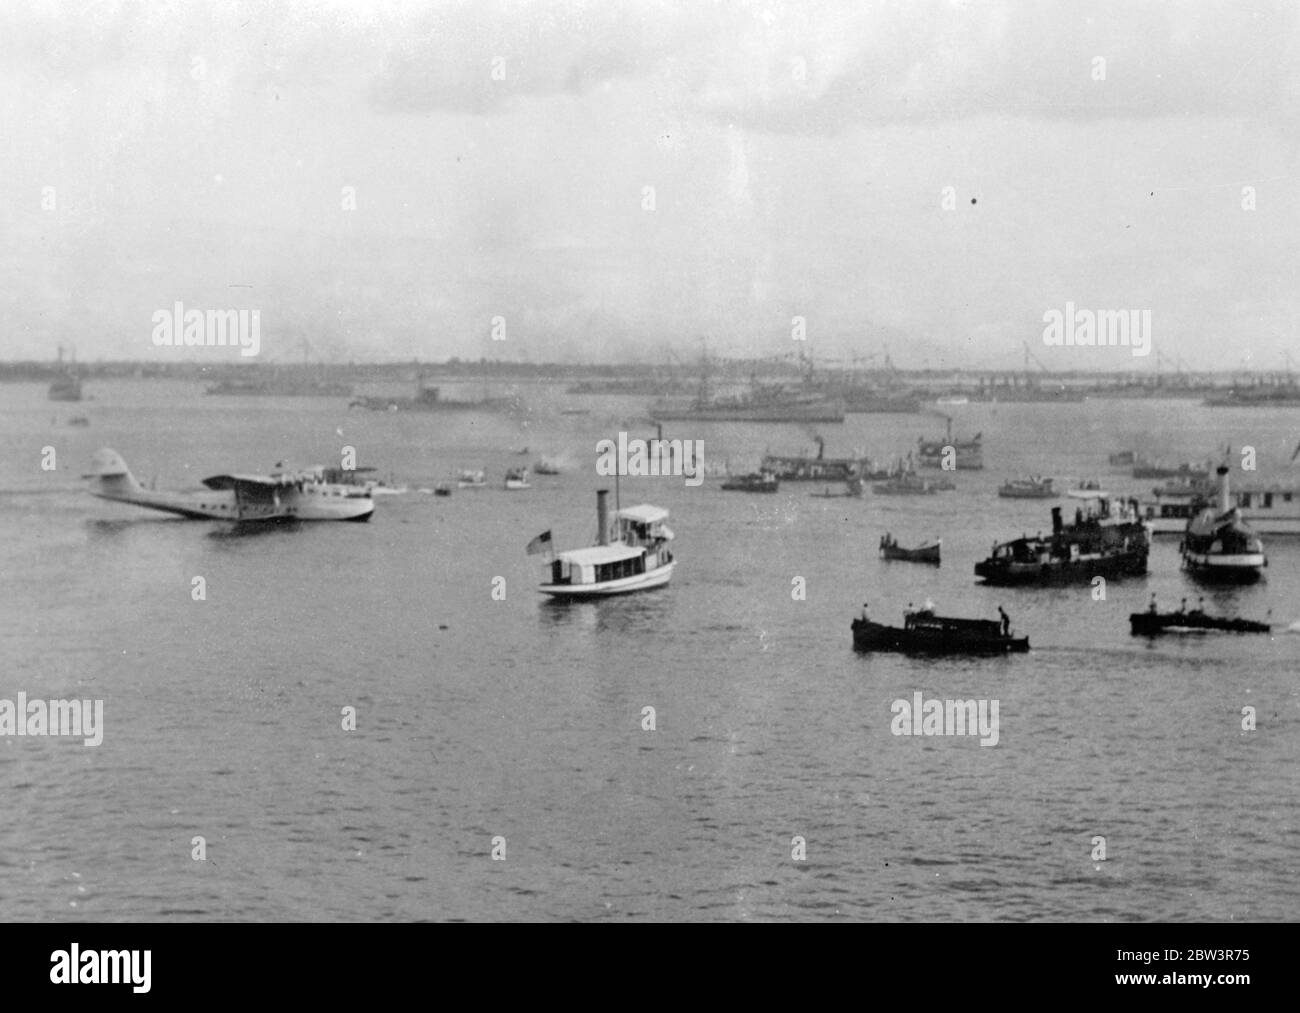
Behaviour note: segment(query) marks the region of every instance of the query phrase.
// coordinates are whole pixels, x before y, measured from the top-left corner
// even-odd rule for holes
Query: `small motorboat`
[[[436,485],[432,491],[434,496],[447,497],[452,496],[452,486],[448,483],[443,483]]]
[[[720,485],[720,489],[728,491],[737,491],[759,493],[776,493],[779,488],[779,480],[774,473],[768,470],[730,477]]]
[[[851,625],[855,650],[860,652],[879,651],[898,651],[906,653],[938,655],[991,655],[1028,652],[1029,646],[1028,637],[1011,637],[1008,618],[1001,621],[945,617],[937,616],[931,607],[917,611],[906,611],[902,628],[887,626],[865,617],[854,619]]]
[[[1154,599],[1148,611],[1130,614],[1131,633],[1135,635],[1152,636],[1168,633],[1195,633],[1217,631],[1243,633],[1270,633],[1272,628],[1269,624],[1240,618],[1211,616],[1206,614],[1201,607],[1188,611],[1183,608],[1176,612],[1164,613],[1156,612]]]
[[[915,548],[906,548],[899,546],[891,534],[887,533],[881,538],[879,549],[881,555],[884,559],[939,564],[940,559],[942,539],[934,539]]]
[[[457,483],[458,488],[471,488],[475,489],[486,488],[486,479],[484,470],[476,471],[462,471]]]
[[[561,469],[558,463],[550,459],[543,457],[536,462],[533,469],[536,474],[543,475],[560,475]]]
[[[530,489],[531,485],[528,480],[528,468],[514,468],[507,471],[505,476],[504,487],[507,490],[523,490]]]

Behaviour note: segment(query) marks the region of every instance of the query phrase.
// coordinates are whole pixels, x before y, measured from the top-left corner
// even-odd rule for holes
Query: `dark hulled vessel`
[[[730,477],[721,484],[721,489],[729,491],[737,491],[757,493],[776,493],[779,488],[779,479],[770,471],[764,470],[759,472]]]
[[[870,461],[860,458],[828,458],[824,457],[825,443],[821,436],[815,438],[819,450],[814,458],[806,455],[788,456],[765,454],[760,465],[762,471],[771,472],[779,479],[789,481],[845,482],[866,476],[870,468]]]
[[[1002,585],[1043,585],[1089,581],[1098,576],[1110,579],[1147,574],[1150,543],[1149,529],[1140,520],[1136,502],[1115,503],[1102,494],[1085,497],[1085,505],[1077,510],[1074,525],[1063,524],[1060,506],[1052,509],[1053,530],[1049,536],[1026,536],[994,546],[991,556],[975,565],[974,573],[988,583]]]
[[[373,411],[406,412],[491,411],[508,411],[515,403],[509,398],[484,398],[476,400],[455,400],[442,397],[438,387],[425,385],[421,380],[414,397],[396,397],[362,396],[350,402],[349,407],[362,407]]]
[[[941,617],[928,610],[905,613],[903,628],[892,627],[863,618],[854,619],[851,625],[855,650],[860,652],[883,651],[938,655],[991,655],[1028,652],[1029,646],[1028,637],[1011,637],[1008,623],[989,620]]]
[[[1136,635],[1152,636],[1167,633],[1205,632],[1214,631],[1246,633],[1270,633],[1272,628],[1269,624],[1240,618],[1210,616],[1199,608],[1195,610],[1161,613],[1152,610],[1130,614],[1131,634]]]
[[[948,419],[945,438],[941,440],[928,440],[921,438],[918,442],[918,460],[922,466],[948,469],[948,463],[951,459],[951,467],[957,470],[979,470],[983,468],[981,433],[966,441],[953,441],[951,419]]]

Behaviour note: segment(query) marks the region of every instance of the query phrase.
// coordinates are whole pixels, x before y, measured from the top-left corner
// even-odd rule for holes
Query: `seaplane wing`
[[[228,475],[222,474],[203,479],[203,485],[209,489],[234,492],[241,500],[273,500],[278,493],[293,482],[277,477],[253,475]]]

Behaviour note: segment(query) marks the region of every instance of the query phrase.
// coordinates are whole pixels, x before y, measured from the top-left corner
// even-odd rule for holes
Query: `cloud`
[[[494,112],[521,98],[560,94],[583,94],[617,78],[643,78],[689,43],[701,14],[707,22],[710,13],[657,2],[563,2],[508,3],[503,0],[484,0],[429,11],[406,27],[404,40],[387,54],[368,94],[375,109],[390,112],[449,111],[484,114]]]
[[[765,130],[828,134],[856,124],[875,125],[993,115],[1064,119],[1290,112],[1296,107],[1297,8],[1289,3],[1251,7],[1223,3],[1159,4],[1108,1],[1081,7],[1066,0],[972,4],[936,0],[913,0],[901,5],[832,3],[816,6],[815,14],[754,25],[722,53],[699,99],[702,106],[717,117]]]
[[[809,5],[676,2],[507,4],[499,1],[440,9],[412,26],[407,40],[388,54],[369,94],[375,108],[390,112],[445,110],[489,115],[527,97],[586,93],[614,79],[656,78],[669,99],[717,119],[767,131],[830,134],[850,127],[992,115],[1063,119],[1293,111],[1297,105],[1297,6],[1283,1],[1249,7],[1219,0],[1182,4],[1106,0],[1081,7],[1069,0],[1011,0],[973,4],[956,0],[908,0],[907,4],[830,0]]]

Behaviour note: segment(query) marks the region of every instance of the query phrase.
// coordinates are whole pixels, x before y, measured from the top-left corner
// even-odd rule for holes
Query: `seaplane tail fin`
[[[112,449],[104,448],[96,452],[92,459],[91,470],[82,476],[92,480],[90,490],[93,494],[109,498],[118,498],[143,489],[130,472],[121,456]]]

